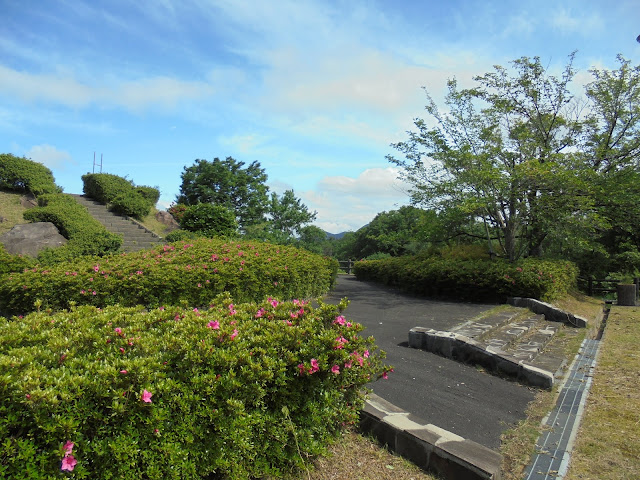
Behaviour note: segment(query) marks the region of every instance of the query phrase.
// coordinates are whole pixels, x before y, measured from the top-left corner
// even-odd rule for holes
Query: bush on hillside
[[[50,169],[43,165],[23,157],[17,157],[11,154],[0,154],[0,189],[6,189],[19,192],[30,192],[36,196],[49,193],[60,193],[62,190],[56,184],[52,173]]]
[[[113,174],[100,173],[98,174],[86,174],[82,176],[83,184],[83,191],[85,195],[97,201],[106,205],[117,214],[130,216],[136,218],[141,219],[149,214],[150,210],[157,201],[160,195],[159,190],[151,187],[142,186],[136,187],[131,181]]]
[[[375,281],[399,287],[410,292],[427,296],[456,298],[468,301],[494,301],[503,302],[508,297],[517,296],[534,298],[548,301],[561,297],[576,287],[578,270],[572,263],[564,261],[541,260],[530,258],[514,263],[503,260],[458,260],[454,258],[408,256],[381,260],[357,262],[354,267],[354,272],[358,279]]]
[[[87,209],[80,205],[72,196],[64,194],[48,194],[38,197],[38,207],[25,211],[23,216],[26,220],[34,222],[51,222],[57,227],[61,234],[69,240],[68,244],[55,249],[47,249],[40,253],[39,258],[42,263],[49,264],[61,261],[68,261],[78,256],[85,255],[102,255],[118,251],[122,243],[122,237],[111,233],[88,213]]]
[[[177,204],[173,203],[167,210],[179,224],[181,224],[180,223],[185,212],[187,208],[187,205],[183,204]]]
[[[185,230],[180,229],[172,231],[165,236],[165,242],[172,243],[182,241],[191,240],[203,237],[204,236],[196,232],[192,232]]]
[[[25,268],[30,268],[36,263],[32,258],[20,255],[12,255],[7,252],[3,244],[0,242],[0,275],[15,272],[23,272]]]
[[[0,415],[0,469],[2,477],[43,479],[69,475],[78,478],[208,479],[213,478],[244,479],[286,475],[302,467],[306,458],[325,452],[328,441],[346,424],[354,423],[363,404],[362,387],[388,371],[371,338],[360,337],[362,326],[345,320],[336,306],[324,305],[316,309],[301,301],[282,303],[272,299],[258,304],[233,304],[230,297],[219,297],[207,311],[115,306],[101,310],[86,305],[56,314],[42,312],[10,320],[0,320],[0,402],[4,414]]]
[[[194,232],[198,232],[206,236],[212,237],[217,236],[231,236],[237,233],[238,225],[233,212],[224,206],[207,203],[202,203],[193,205],[187,207],[179,224],[183,229]]]
[[[37,300],[46,308],[65,309],[73,302],[101,307],[117,304],[125,306],[142,305],[149,307],[186,304],[196,308],[205,304],[218,293],[229,292],[238,302],[259,301],[268,296],[280,298],[310,298],[324,294],[333,286],[337,273],[337,261],[294,248],[261,243],[239,242],[227,243],[219,239],[201,238],[188,243],[182,242],[129,254],[111,255],[100,258],[87,257],[46,267],[40,267],[5,277],[0,285],[0,310],[12,314],[23,314],[33,310]]]

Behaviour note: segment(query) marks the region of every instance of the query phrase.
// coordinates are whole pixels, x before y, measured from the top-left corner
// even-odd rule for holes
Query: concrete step
[[[547,321],[543,315],[535,314],[523,308],[508,307],[496,313],[468,321],[445,332],[419,327],[412,328],[409,333],[409,346],[441,355],[459,361],[479,365],[492,372],[509,377],[526,384],[550,389],[566,363],[562,348],[554,349],[550,344],[559,331],[567,327],[560,323]]]
[[[128,217],[121,216],[109,211],[106,206],[80,195],[73,195],[78,203],[86,207],[89,213],[104,226],[109,232],[117,234],[123,237],[123,243],[121,249],[125,252],[131,252],[150,248],[162,243],[162,239]]]

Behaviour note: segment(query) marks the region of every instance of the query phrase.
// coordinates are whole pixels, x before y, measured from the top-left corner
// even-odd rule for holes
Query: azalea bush
[[[63,246],[53,249],[46,249],[39,256],[40,262],[50,264],[60,261],[69,260],[82,255],[101,255],[106,253],[118,251],[122,243],[122,237],[107,231],[105,227],[88,213],[87,209],[79,204],[72,196],[64,194],[47,194],[38,197],[38,207],[27,210],[23,215],[25,219],[34,222],[50,222],[54,224],[63,236],[70,241]]]
[[[33,258],[21,255],[13,255],[6,251],[4,245],[0,242],[0,275],[13,272],[22,272],[24,269],[32,267],[35,263]]]
[[[343,306],[322,305],[315,309],[303,301],[280,302],[271,298],[259,303],[235,304],[229,296],[219,296],[205,310],[177,307],[150,309],[115,306],[101,309],[86,305],[55,313],[42,309],[23,318],[0,319],[0,478],[108,478],[185,479],[216,478],[242,479],[285,474],[301,467],[308,457],[324,452],[328,441],[343,425],[353,423],[363,405],[362,387],[389,371],[371,338],[361,337],[362,326],[348,321],[340,313]]]
[[[431,257],[408,256],[378,260],[357,262],[354,266],[354,272],[358,279],[375,281],[399,287],[410,292],[423,295],[449,297],[472,301],[492,301],[503,302],[508,297],[516,296],[536,298],[549,301],[561,297],[576,287],[578,271],[575,265],[566,261],[541,260],[530,258],[514,263],[499,259],[491,260],[462,260],[455,257]]]
[[[37,300],[46,308],[59,309],[67,308],[72,302],[100,307],[118,304],[125,306],[142,305],[148,307],[185,304],[195,306],[202,306],[218,293],[228,292],[239,302],[258,301],[268,296],[280,298],[310,298],[326,293],[334,283],[337,272],[337,261],[294,248],[258,242],[226,242],[220,239],[201,238],[190,241],[160,246],[144,251],[100,257],[82,257],[72,262],[63,262],[48,266],[37,266],[20,273],[5,274],[0,283],[0,311],[17,315],[32,311]]]
[[[0,188],[6,189],[19,192],[30,192],[34,195],[37,196],[47,193],[58,193],[63,190],[55,184],[55,180],[51,170],[42,164],[23,157],[18,157],[11,154],[0,154]]]
[[[140,219],[148,215],[152,207],[158,200],[160,194],[159,189],[145,186],[140,186],[136,187],[133,182],[127,179],[116,175],[104,173],[92,173],[81,176],[83,183],[83,191],[85,195],[103,204],[108,205],[109,209],[120,215],[126,215]]]

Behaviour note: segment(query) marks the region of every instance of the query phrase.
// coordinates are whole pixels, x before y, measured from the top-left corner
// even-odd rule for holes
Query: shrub
[[[137,187],[129,180],[112,174],[100,173],[98,174],[86,174],[82,176],[83,184],[83,191],[85,195],[97,201],[109,206],[109,209],[120,215],[127,215],[140,219],[148,215],[152,207],[157,201],[159,197],[159,190],[146,186]]]
[[[32,267],[35,262],[32,258],[19,255],[12,255],[7,252],[3,244],[0,242],[0,275],[13,272],[23,272],[24,269]]]
[[[109,205],[109,210],[117,214],[129,216],[136,218],[140,220],[149,214],[152,206],[149,200],[132,190],[128,192],[116,196]]]
[[[160,246],[150,250],[127,254],[80,258],[73,262],[63,262],[52,266],[40,267],[7,276],[0,285],[0,309],[10,314],[22,314],[33,310],[36,300],[42,301],[44,307],[56,309],[68,308],[71,302],[101,307],[117,304],[125,306],[142,305],[149,307],[185,304],[193,306],[202,306],[219,293],[228,292],[239,302],[259,301],[267,296],[282,298],[310,298],[326,293],[336,280],[337,261],[294,248],[273,245],[257,242],[227,243],[219,239],[202,238],[192,241]]]
[[[180,230],[175,230],[171,232],[165,236],[165,242],[172,243],[180,241],[191,240],[203,237],[204,236],[196,232],[192,232],[185,230],[178,229]]]
[[[173,203],[167,210],[174,218],[180,225],[180,223],[185,212],[187,208],[187,206],[183,204],[177,204]]]
[[[122,244],[122,238],[107,231],[104,226],[92,217],[85,208],[78,203],[72,196],[63,194],[49,194],[38,197],[38,207],[25,211],[23,215],[25,219],[34,222],[51,222],[56,226],[62,235],[70,241],[65,245],[55,249],[46,249],[39,255],[39,259],[47,265],[58,261],[69,260],[82,255],[101,255],[111,252],[116,252]]]
[[[504,260],[458,260],[454,258],[420,257],[411,256],[381,260],[357,262],[353,269],[358,279],[375,281],[396,286],[408,291],[423,295],[449,297],[472,301],[504,301],[507,297],[514,296],[530,297],[545,300],[552,300],[560,297],[576,287],[577,279],[577,268],[571,262],[561,261],[541,260],[529,258],[516,263],[510,263]]]
[[[188,206],[184,212],[180,224],[183,229],[194,232],[199,232],[207,236],[229,236],[234,235],[237,231],[238,226],[233,212],[224,206],[207,203],[200,203],[194,205]]]
[[[60,187],[56,186],[54,178],[51,170],[41,164],[22,157],[17,157],[11,154],[0,154],[0,188],[21,192],[30,192],[36,196],[49,193],[59,193],[62,191]]]
[[[382,363],[383,353],[377,352],[372,339],[359,336],[363,326],[346,322],[337,306],[323,305],[316,309],[301,301],[282,303],[272,299],[258,304],[233,304],[230,297],[219,297],[206,312],[177,308],[155,309],[112,307],[101,310],[86,305],[53,315],[47,312],[34,313],[26,317],[0,321],[0,401],[3,413],[0,417],[0,467],[2,478],[58,478],[62,465],[73,465],[73,478],[141,478],[154,479],[247,478],[280,477],[298,469],[308,457],[324,452],[328,440],[346,424],[354,422],[363,404],[362,386],[389,370]]]

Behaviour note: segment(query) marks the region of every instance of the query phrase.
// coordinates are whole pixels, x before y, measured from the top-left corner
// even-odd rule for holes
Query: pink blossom
[[[346,368],[350,368],[348,369],[352,368],[352,362],[350,361],[346,362],[345,361],[344,367]]]
[[[95,272],[99,272],[100,268],[99,265],[95,265],[93,268],[93,269]]]
[[[117,335],[122,335],[122,329],[120,327],[116,327],[114,330]]]
[[[238,312],[235,309],[233,304],[229,304],[228,308],[229,308],[230,315],[234,315]]]
[[[335,374],[339,374],[340,373],[340,369],[338,365],[334,365],[331,369],[331,372]]]
[[[31,397],[31,395],[30,394],[26,394],[25,396],[28,401]]]
[[[311,369],[308,371],[312,374],[318,371],[319,371],[319,367],[317,359],[313,358],[312,358],[310,362],[311,364]]]
[[[98,294],[96,293],[98,292],[94,291],[92,293],[94,296]]]
[[[212,329],[216,330],[219,329],[219,322],[217,321],[210,321],[207,326]]]
[[[126,375],[128,372],[127,370],[123,369],[122,371],[121,369],[119,373],[124,374],[122,375]]]
[[[64,444],[63,448],[65,453],[65,456],[71,455],[74,445],[74,443],[70,441],[68,441]]]
[[[367,350],[365,350],[363,354],[364,358],[368,358],[370,355],[369,351]]]
[[[61,471],[73,471],[77,463],[77,461],[74,457],[73,455],[66,455],[62,460],[61,467]]]
[[[237,329],[234,329],[233,333],[231,334],[230,339],[233,340],[237,337],[238,333]]]
[[[306,370],[304,365],[305,364],[302,363],[298,364],[299,373],[301,376],[304,375]]]
[[[264,308],[260,308],[255,315],[255,318],[261,318],[266,312]]]
[[[383,371],[382,378],[386,380],[387,378],[388,380],[388,375],[386,371],[384,373]]]
[[[269,298],[268,300],[274,308],[278,306],[279,302],[277,300]]]
[[[142,394],[141,396],[141,400],[146,403],[152,403],[152,402],[151,398],[153,394],[145,389],[144,389]]]
[[[126,353],[125,352],[125,349],[121,347],[119,349],[122,354]]]
[[[333,323],[336,324],[340,325],[344,325],[345,323],[345,319],[344,317],[340,315],[341,316],[337,316]]]

